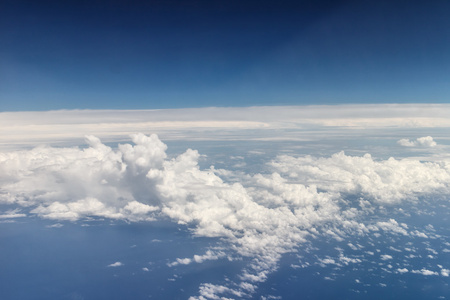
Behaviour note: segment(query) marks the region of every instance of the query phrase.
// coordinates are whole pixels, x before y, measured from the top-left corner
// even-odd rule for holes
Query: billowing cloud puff
[[[402,139],[396,142],[399,144],[399,145],[407,147],[435,147],[437,144],[431,136],[425,136],[427,137],[422,137],[415,139],[417,140]]]
[[[160,167],[166,156],[165,151],[166,147],[155,135],[148,137],[142,134],[132,136],[135,145],[119,145],[119,150],[115,151],[101,143],[99,139],[90,136],[85,139],[91,147],[85,149],[40,147],[27,151],[20,151],[0,154],[0,180],[1,186],[0,201],[4,203],[15,203],[25,206],[38,206],[30,212],[48,218],[66,220],[77,220],[85,216],[97,216],[118,219],[143,220],[150,218],[149,213],[156,211],[158,207],[151,205],[157,202],[156,197],[151,194],[155,191],[150,182],[146,182],[146,173],[153,167]]]
[[[334,192],[361,195],[375,200],[380,203],[397,203],[407,198],[412,199],[421,194],[428,193],[448,193],[449,189],[450,171],[449,165],[445,163],[423,163],[419,161],[407,159],[399,160],[392,158],[382,161],[375,161],[369,153],[361,157],[355,156],[347,156],[343,151],[328,158],[317,158],[309,156],[296,158],[291,156],[284,155],[271,162],[271,166],[277,171],[292,181],[309,185],[314,185],[323,190]]]

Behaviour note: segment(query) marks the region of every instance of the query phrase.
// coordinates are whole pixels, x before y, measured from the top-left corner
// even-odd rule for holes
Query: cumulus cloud
[[[218,295],[223,294],[227,294],[231,296],[238,297],[242,298],[245,294],[240,291],[221,285],[216,285],[208,283],[204,284],[202,284],[199,289],[200,296],[198,297],[191,297],[187,300],[196,300],[217,299],[230,299],[232,298],[227,298],[218,296]]]
[[[424,268],[420,269],[422,270],[412,270],[411,273],[425,275],[423,276],[439,275],[439,273],[434,271],[429,270]]]
[[[319,263],[323,265],[332,264],[336,264],[336,261],[334,259],[330,258],[326,258],[324,259],[319,259]]]
[[[412,235],[423,238],[428,238],[428,236],[424,233],[417,230],[413,230],[415,231],[411,231],[411,235]]]
[[[86,136],[87,148],[69,148],[39,147],[29,150],[0,153],[0,203],[18,205],[29,208],[31,213],[47,219],[74,221],[87,217],[96,217],[137,221],[151,221],[161,217],[167,217],[180,224],[187,225],[195,236],[222,238],[229,247],[221,251],[208,251],[203,255],[196,255],[191,258],[179,258],[167,265],[172,266],[199,263],[224,257],[227,250],[251,259],[238,277],[241,281],[232,287],[208,284],[201,285],[198,299],[219,299],[218,293],[239,297],[251,293],[257,283],[265,281],[271,272],[277,269],[279,260],[284,253],[295,251],[307,237],[323,234],[340,240],[351,231],[361,235],[377,230],[392,234],[409,235],[407,228],[393,219],[364,225],[357,217],[371,212],[374,206],[395,204],[404,201],[415,201],[419,195],[449,192],[450,168],[448,164],[393,159],[377,160],[370,155],[350,156],[340,152],[329,157],[295,156],[281,155],[269,162],[266,173],[247,174],[212,168],[200,169],[199,162],[200,154],[191,148],[179,155],[169,159],[166,153],[167,146],[155,135],[134,134],[131,143],[121,144],[114,150],[93,136]],[[341,264],[358,263],[362,260],[341,255],[336,261],[330,258],[322,260],[322,264]],[[349,208],[342,205],[346,195],[353,195],[360,199],[356,207]],[[123,265],[118,261],[110,267]]]
[[[145,177],[150,168],[160,166],[165,158],[165,152],[166,146],[155,136],[146,137],[142,134],[132,136],[134,144],[119,145],[119,150],[113,150],[101,143],[99,139],[89,136],[85,140],[91,146],[87,149],[39,147],[29,151],[21,151],[5,153],[0,153],[0,163],[2,191],[0,195],[0,203],[16,203],[20,205],[29,207],[38,206],[30,212],[49,219],[70,220],[74,221],[86,216],[96,216],[117,219],[143,220],[151,219],[150,214],[159,209],[153,205],[157,200],[152,194],[154,189]]]
[[[193,258],[177,258],[176,261],[166,264],[170,267],[171,267],[179,265],[186,265],[194,262],[197,263],[203,263],[204,261],[211,260],[217,260],[226,256],[225,252],[221,251],[217,251],[207,250],[205,254],[203,255],[194,255]]]
[[[415,139],[417,140],[402,139],[397,141],[398,144],[405,147],[435,147],[437,144],[431,136],[425,136],[427,137],[422,137]]]
[[[398,224],[396,220],[392,219],[388,220],[390,221],[384,222],[377,222],[376,225],[380,228],[385,231],[388,231],[397,234],[408,235],[408,232],[402,227]]]
[[[448,193],[449,189],[450,172],[446,164],[434,163],[429,162],[423,163],[419,161],[407,159],[397,160],[392,157],[386,160],[375,161],[369,153],[362,156],[347,156],[343,151],[328,158],[318,158],[310,156],[298,157],[283,155],[272,161],[271,166],[278,172],[290,180],[319,188],[331,192],[354,194],[360,194],[373,199],[381,203],[397,203],[407,198],[411,199],[420,194],[437,192],[442,193]]]
[[[123,266],[123,263],[122,263],[118,261],[118,262],[113,263],[107,266],[108,267],[118,267]]]
[[[192,261],[192,259],[188,258],[177,258],[176,261],[172,262],[173,263],[168,263],[169,268],[170,267],[178,265],[187,265],[191,263]]]

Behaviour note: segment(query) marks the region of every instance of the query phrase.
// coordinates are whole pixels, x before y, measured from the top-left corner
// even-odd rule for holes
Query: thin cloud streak
[[[94,135],[106,142],[124,141],[135,132],[156,133],[164,140],[238,140],[308,140],[319,135],[332,135],[337,130],[342,134],[354,134],[362,130],[389,128],[393,129],[416,128],[450,128],[450,104],[375,104],[373,105],[300,106],[248,107],[181,109],[147,110],[69,110],[38,112],[0,112],[0,149],[30,148],[42,143],[61,146],[82,144],[82,137],[86,135]]]

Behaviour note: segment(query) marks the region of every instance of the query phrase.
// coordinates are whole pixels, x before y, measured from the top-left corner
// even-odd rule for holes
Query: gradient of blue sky
[[[139,109],[218,106],[284,105],[401,102],[448,102],[450,95],[450,1],[150,1],[131,4],[126,1],[5,1],[0,2],[0,111],[90,108]]]

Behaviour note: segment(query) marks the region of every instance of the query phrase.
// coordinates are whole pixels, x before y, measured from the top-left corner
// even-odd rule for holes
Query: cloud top
[[[435,147],[437,144],[431,136],[425,136],[427,137],[422,137],[415,139],[417,140],[402,139],[397,142],[400,145],[406,147]]]

